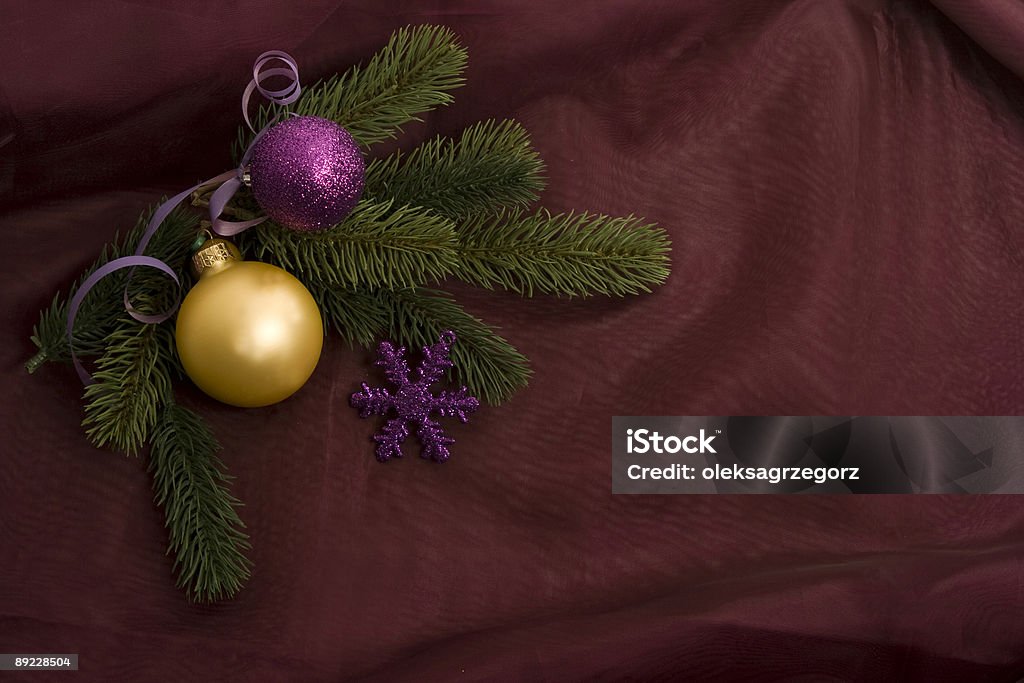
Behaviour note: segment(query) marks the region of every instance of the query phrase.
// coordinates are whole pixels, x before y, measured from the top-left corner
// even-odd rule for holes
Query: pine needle
[[[107,348],[109,335],[124,317],[123,292],[128,275],[128,270],[121,270],[100,281],[84,300],[77,315],[74,332],[76,354],[83,358],[97,356]],[[57,293],[48,308],[42,311],[30,339],[40,351],[25,365],[31,373],[46,361],[69,361],[70,349],[66,334],[66,320],[69,297]],[[160,259],[177,269],[182,269],[189,247],[196,236],[198,219],[192,212],[178,208],[168,216],[148,246],[146,254]],[[140,216],[136,226],[122,237],[115,234],[114,239],[104,247],[99,257],[69,290],[74,293],[84,280],[101,266],[120,257],[132,254],[152,213],[151,209]],[[130,288],[133,303],[140,305],[137,296],[140,291],[160,292],[156,305],[166,305],[174,294],[174,284],[165,275],[151,269],[139,268],[134,271]]]
[[[320,306],[326,324],[331,325],[345,339],[365,347],[372,347],[385,337],[416,350],[436,342],[441,332],[450,329],[455,330],[459,338],[451,353],[456,366],[448,372],[449,380],[467,385],[475,395],[492,404],[498,404],[507,400],[519,389],[527,385],[530,375],[528,360],[491,327],[469,314],[446,292],[428,289],[376,290],[350,290],[314,286],[309,289]]]
[[[171,383],[173,334],[167,325],[143,325],[124,315],[124,321],[108,336],[106,349],[97,362],[93,378],[95,382],[85,387],[84,396],[86,404],[83,426],[89,439],[97,447],[108,446],[132,454],[136,453],[149,436],[162,407],[171,397],[172,387]]]
[[[443,26],[422,25],[403,28],[393,33],[388,43],[364,66],[355,66],[340,74],[307,88],[291,110],[295,114],[317,116],[335,121],[345,127],[360,145],[367,146],[396,137],[405,123],[421,120],[418,115],[453,101],[449,91],[461,86],[468,57],[466,49],[458,44],[455,33]],[[260,130],[279,110],[273,107],[262,107],[254,120],[255,129]],[[252,132],[242,128],[235,149],[237,160],[252,138]]]
[[[250,544],[237,510],[241,503],[227,490],[230,479],[215,452],[220,448],[213,434],[199,416],[180,406],[172,403],[163,410],[151,440],[150,469],[157,503],[163,508],[170,538],[168,552],[173,554],[178,586],[184,589],[193,600],[207,602],[233,597],[249,577],[251,563],[244,554]]]
[[[481,215],[463,222],[458,229],[460,242],[457,277],[476,286],[507,289],[528,296],[538,293],[577,296],[596,294],[619,296],[650,292],[652,287],[664,283],[669,273],[669,239],[663,230],[633,217],[618,218],[584,213],[551,215],[546,209],[530,215],[515,211],[489,216]]]
[[[351,345],[369,347],[375,344],[387,332],[389,323],[389,311],[378,294],[360,290],[333,288],[320,285],[307,283],[308,288],[320,307],[326,330],[332,328]]]
[[[450,329],[456,332],[459,341],[453,346],[451,358],[456,363],[450,374],[453,379],[468,386],[471,392],[491,404],[496,405],[509,399],[518,390],[526,386],[531,375],[528,359],[503,338],[491,327],[468,313],[445,292],[426,289],[408,289],[404,290],[378,292],[380,299],[388,305],[390,315],[389,330],[392,339],[411,348],[417,348],[437,342],[441,332]]]
[[[544,185],[542,161],[531,146],[529,134],[517,121],[483,121],[465,129],[457,140],[439,136],[420,145],[407,155],[397,152],[387,157],[373,161],[367,166],[365,196],[380,200],[391,199],[398,205],[404,204],[421,206],[453,219],[463,218],[483,212],[493,212],[504,207],[524,206],[536,200]]]
[[[457,245],[454,224],[444,217],[413,207],[393,208],[391,201],[380,203],[363,201],[340,225],[319,233],[302,233],[289,230],[268,222],[258,226],[252,250],[256,258],[277,264],[307,282],[329,286],[402,288],[440,280],[454,269]]]

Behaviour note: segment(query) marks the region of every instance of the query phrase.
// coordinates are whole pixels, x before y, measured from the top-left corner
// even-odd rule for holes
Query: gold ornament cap
[[[214,238],[206,241],[192,256],[192,272],[198,278],[204,277],[220,272],[226,265],[243,260],[240,251],[232,242],[219,238]]]

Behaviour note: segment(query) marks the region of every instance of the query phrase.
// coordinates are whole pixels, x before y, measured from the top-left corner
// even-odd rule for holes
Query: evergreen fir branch
[[[487,121],[476,124],[464,130],[458,140],[439,136],[422,144],[405,156],[400,152],[373,161],[367,166],[365,196],[380,199],[390,198],[397,204],[417,205],[454,219],[463,218],[482,212],[494,212],[505,207],[524,206],[536,200],[544,186],[542,161],[532,148],[528,132],[515,121],[508,120],[500,122]]]
[[[123,291],[128,275],[127,269],[113,273],[100,281],[91,291],[82,303],[75,322],[75,349],[78,356],[83,358],[100,355],[106,347],[107,337],[123,317]],[[32,333],[31,340],[39,350],[25,365],[31,373],[46,361],[67,361],[70,357],[70,348],[66,334],[67,309],[70,297],[61,296],[58,292],[48,308],[42,311]],[[197,230],[197,218],[192,212],[177,208],[169,215],[148,245],[146,254],[161,259],[177,270],[182,270],[191,244],[195,238]],[[88,276],[107,263],[123,256],[133,254],[152,213],[148,211],[140,217],[136,226],[122,237],[116,234],[113,240],[104,247],[99,257],[85,272],[69,290],[75,292]],[[150,292],[159,291],[163,292],[158,303],[167,303],[174,287],[168,276],[148,268],[139,268],[134,271],[130,289],[135,303],[135,294],[141,290]]]
[[[385,334],[414,350],[435,342],[445,329],[457,332],[449,375],[489,404],[501,403],[527,384],[531,373],[526,357],[482,321],[467,313],[448,293],[421,287],[451,275],[487,288],[502,287],[528,296],[536,292],[575,296],[596,293],[619,296],[649,291],[668,277],[669,240],[663,231],[638,219],[579,214],[523,213],[543,187],[543,166],[522,126],[512,121],[486,121],[467,128],[457,140],[438,136],[407,154],[397,153],[369,164],[364,199],[340,225],[319,233],[296,233],[268,221],[241,236],[239,242],[254,258],[282,266],[305,283],[320,307],[325,323],[353,344],[369,346]],[[155,498],[165,514],[177,583],[194,600],[205,602],[234,597],[250,575],[249,544],[213,434],[199,416],[173,402],[172,375],[182,375],[171,323],[144,326],[125,314],[122,295],[127,284],[134,307],[149,314],[164,310],[178,293],[163,273],[140,267],[105,278],[85,300],[76,322],[75,349],[80,357],[98,356],[93,383],[86,388],[83,426],[91,443],[134,453],[148,440]],[[409,121],[453,99],[449,91],[462,85],[467,54],[447,27],[423,26],[400,29],[370,62],[307,88],[290,113],[326,117],[346,127],[363,147],[395,137]],[[195,215],[178,209],[169,216],[146,250],[183,275],[197,231]],[[47,360],[67,360],[70,352],[64,328],[69,299],[58,294],[33,329],[32,340],[40,350],[27,364],[30,373]],[[71,291],[103,264],[133,252],[149,217],[147,212],[132,231],[108,245]],[[241,219],[260,208],[244,188],[224,213]],[[255,118],[258,129],[285,110],[263,107]],[[244,129],[238,137],[238,155],[253,135]],[[195,203],[207,202],[205,188],[192,197]]]
[[[326,331],[333,326],[339,335],[353,345],[368,347],[373,345],[387,332],[389,323],[389,311],[377,294],[362,290],[344,289],[311,283],[306,283],[309,290],[320,307]]]
[[[345,127],[360,145],[367,146],[396,137],[405,123],[421,120],[418,115],[451,102],[454,98],[447,92],[461,86],[468,57],[466,49],[458,44],[455,33],[443,26],[422,25],[398,29],[390,38],[387,44],[363,66],[354,66],[343,73],[305,88],[302,95],[291,110],[295,114],[317,116],[335,121]],[[281,109],[273,106],[260,107],[254,121],[255,130],[261,130]],[[235,149],[237,160],[252,139],[252,132],[242,128]]]
[[[377,293],[390,309],[390,338],[408,347],[417,349],[436,342],[442,332],[449,329],[456,331],[458,339],[452,350],[451,357],[456,366],[448,373],[458,382],[467,385],[473,394],[493,405],[506,401],[518,390],[526,386],[531,374],[527,358],[486,324],[468,313],[446,292],[424,289],[407,289],[392,291],[383,290]]]
[[[277,264],[306,282],[329,286],[356,287],[360,286],[397,288],[413,286],[442,279],[454,269],[457,242],[453,223],[445,218],[414,207],[392,208],[392,202],[377,203],[364,201],[338,226],[318,233],[304,233],[288,230],[270,222],[259,225],[251,247],[255,258]]]
[[[652,287],[664,283],[669,273],[669,239],[663,230],[634,217],[616,218],[585,213],[551,214],[544,209],[529,216],[515,210],[495,216],[478,216],[461,223],[459,230],[460,244],[457,277],[471,284],[488,288],[500,287],[531,297],[535,292],[572,296],[595,294],[619,296],[650,292]]]
[[[111,306],[96,305],[101,301],[112,299],[111,292],[116,291],[118,283],[123,286],[123,273],[115,273],[94,288],[90,305],[81,307],[78,318],[81,324],[76,321],[75,348],[79,357],[84,358],[97,355],[102,352],[107,333],[123,311]],[[29,373],[33,373],[46,362],[57,361],[62,362],[70,360],[70,349],[66,332],[67,308],[70,300],[56,293],[48,308],[41,311],[38,322],[34,325],[30,339],[39,350],[24,364]],[[72,290],[80,285],[81,279]]]
[[[224,465],[216,455],[219,446],[212,432],[197,414],[171,402],[162,412],[152,435],[149,466],[157,503],[163,508],[169,535],[168,554],[173,553],[178,588],[184,588],[192,600],[206,602],[233,597],[250,575],[251,562],[244,554],[250,544],[236,509],[242,504],[228,491],[230,477],[224,473]]]
[[[94,382],[85,388],[84,396],[86,403],[83,425],[89,438],[96,447],[109,446],[133,455],[149,436],[161,409],[172,396],[171,373],[174,366],[173,335],[168,325],[145,325],[123,314],[121,324],[108,336],[106,349],[97,362],[93,376]]]

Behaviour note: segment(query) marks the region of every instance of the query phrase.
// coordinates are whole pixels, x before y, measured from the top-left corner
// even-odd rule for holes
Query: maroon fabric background
[[[0,2],[0,217],[5,265],[1,271],[0,652],[80,652],[79,680],[614,680],[621,679],[1011,681],[1024,673],[1024,499],[1009,497],[613,497],[610,493],[610,415],[625,414],[1006,414],[1024,411],[1023,223],[1024,9],[1017,0],[823,1],[394,2],[299,3],[137,2]],[[237,600],[211,607],[190,606],[173,586],[161,513],[154,505],[144,461],[89,448],[81,432],[81,388],[69,367],[49,366],[30,378],[20,365],[33,351],[27,338],[38,311],[150,202],[227,168],[247,67],[264,49],[284,48],[298,57],[306,83],[366,58],[399,26],[430,21],[451,24],[471,51],[469,81],[453,105],[408,128],[403,145],[489,117],[515,116],[530,130],[549,167],[548,207],[646,215],[673,236],[673,277],[655,296],[622,301],[537,299],[459,289],[463,301],[532,357],[536,381],[505,407],[485,409],[461,427],[453,460],[442,467],[413,458],[381,466],[371,456],[373,422],[359,420],[346,398],[373,371],[370,354],[332,340],[310,384],[292,400],[265,410],[231,410],[184,387],[182,399],[208,416],[222,441],[252,536],[255,574]]]

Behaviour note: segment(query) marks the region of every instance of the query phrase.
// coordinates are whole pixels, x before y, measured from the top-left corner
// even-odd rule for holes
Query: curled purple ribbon
[[[294,103],[301,94],[301,86],[299,80],[297,63],[290,55],[282,51],[274,50],[262,53],[253,66],[253,77],[243,93],[242,102],[243,117],[250,130],[256,132],[249,118],[248,112],[250,99],[253,91],[257,90],[267,99],[276,104],[284,106]],[[290,82],[286,87],[276,90],[268,90],[261,85],[262,81],[275,76],[286,76]],[[275,60],[285,63],[287,67],[280,67],[264,70],[265,65]]]
[[[209,213],[213,232],[223,236],[235,235],[264,221],[265,217],[239,222],[224,221],[220,217],[227,204],[242,185],[245,171],[255,144],[281,117],[280,113],[261,129],[245,152],[237,169],[225,172],[182,191],[159,206],[150,219],[133,255],[119,258],[105,264],[92,273],[77,290],[69,303],[66,328],[72,363],[83,384],[91,384],[93,380],[74,352],[73,328],[76,317],[86,295],[103,278],[119,270],[130,268],[123,299],[126,311],[137,321],[148,324],[159,324],[171,317],[178,307],[177,302],[166,311],[158,314],[143,314],[132,305],[128,291],[131,275],[135,267],[152,267],[164,272],[180,287],[180,281],[173,268],[161,260],[143,254],[155,232],[173,209],[198,189],[210,185],[220,185],[210,198]],[[250,129],[255,131],[248,115],[249,103],[253,92],[257,91],[274,104],[285,106],[296,102],[301,93],[297,63],[291,56],[282,51],[273,50],[261,54],[254,63],[252,79],[243,92],[242,101],[243,118]],[[290,81],[286,87],[274,90],[263,87],[262,81],[274,76],[286,76]],[[264,68],[274,61],[284,62],[285,67]]]

